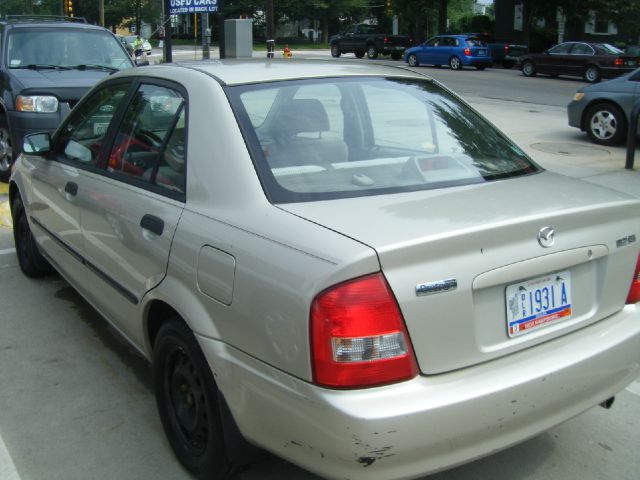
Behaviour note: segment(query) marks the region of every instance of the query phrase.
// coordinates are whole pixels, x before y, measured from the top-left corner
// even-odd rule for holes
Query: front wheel
[[[336,58],[340,57],[341,53],[339,46],[336,44],[332,44],[331,47],[331,53],[332,57]]]
[[[407,58],[408,65],[412,67],[416,67],[419,66],[419,62],[416,55],[416,54],[411,53]]]
[[[43,257],[38,248],[30,228],[22,200],[19,194],[14,199],[11,212],[12,216],[14,240],[19,265],[24,274],[29,277],[34,278],[41,277],[52,272],[52,268],[48,261]]]
[[[449,61],[449,65],[452,70],[461,70],[463,67],[461,60],[456,56],[452,56]]]
[[[230,465],[225,454],[222,422],[218,407],[217,388],[210,368],[192,332],[179,318],[175,317],[163,324],[157,335],[153,351],[153,381],[157,405],[163,426],[168,439],[179,461],[192,473],[197,477],[218,480],[226,478],[230,472]]]
[[[610,146],[620,144],[626,136],[627,128],[627,121],[622,110],[615,105],[607,103],[602,103],[593,106],[588,112],[585,119],[585,123],[587,134],[593,142],[602,145]]]
[[[0,115],[0,181],[6,181],[9,179],[11,171],[11,164],[13,163],[14,155],[8,124],[6,117]]]
[[[584,72],[584,78],[587,82],[592,83],[596,83],[600,80],[601,76],[600,71],[598,67],[591,65],[593,66],[587,66]]]
[[[377,58],[378,56],[378,52],[375,46],[376,45],[371,45],[367,47],[367,57],[372,60]]]
[[[522,68],[522,72],[524,76],[528,77],[532,77],[536,75],[536,70],[535,66],[532,62],[528,61],[527,61],[523,63]]]

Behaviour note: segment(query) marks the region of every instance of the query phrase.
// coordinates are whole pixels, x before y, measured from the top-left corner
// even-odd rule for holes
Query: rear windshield
[[[466,40],[466,44],[468,47],[472,47],[476,46],[478,47],[482,47],[486,45],[481,39],[477,38],[467,38]]]
[[[6,63],[9,68],[26,68],[38,66],[67,67],[71,68],[81,65],[100,66],[111,69],[120,69],[129,68],[133,65],[128,55],[114,36],[107,31],[81,28],[53,28],[39,27],[37,28],[16,28],[9,31],[6,49]]]
[[[319,79],[227,87],[227,93],[238,118],[266,193],[274,203],[283,203],[395,193],[485,182],[532,173],[539,170],[523,152],[480,116],[449,93],[429,80],[361,77],[345,79]]]
[[[604,43],[600,44],[596,44],[594,45],[598,53],[617,55],[623,54],[623,51],[614,46],[613,46],[609,44]]]

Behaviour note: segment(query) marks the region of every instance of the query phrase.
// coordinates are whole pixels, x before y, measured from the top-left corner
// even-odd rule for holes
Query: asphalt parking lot
[[[0,345],[0,480],[135,479],[186,479],[191,478],[175,460],[162,431],[151,390],[151,373],[147,363],[85,302],[58,276],[33,281],[24,277],[17,266],[10,227],[5,185],[0,183],[0,323],[3,328]],[[612,410],[596,408],[533,439],[487,458],[429,477],[433,480],[510,479],[565,480],[636,479],[640,470],[640,458],[636,450],[640,442],[640,382],[636,382],[619,394]],[[586,136],[566,125],[566,113],[562,107],[513,102],[467,95],[466,99],[513,139],[545,168],[640,196],[640,172],[624,170],[624,148],[598,147],[588,142]],[[308,480],[319,478],[279,459],[267,456],[264,460],[236,474],[235,480]]]

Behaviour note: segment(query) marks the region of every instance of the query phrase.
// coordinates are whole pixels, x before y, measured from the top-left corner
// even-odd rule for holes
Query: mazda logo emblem
[[[555,239],[555,232],[553,228],[548,226],[544,226],[539,232],[537,236],[538,241],[541,246],[545,248],[548,248],[554,245]]]

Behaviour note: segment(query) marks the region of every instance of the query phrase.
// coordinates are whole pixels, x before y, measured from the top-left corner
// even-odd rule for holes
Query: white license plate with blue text
[[[570,319],[572,312],[571,285],[570,271],[564,271],[528,280],[524,282],[510,285],[506,289],[507,327],[509,337],[519,336],[560,321]]]

